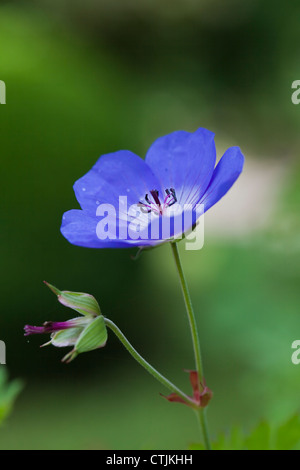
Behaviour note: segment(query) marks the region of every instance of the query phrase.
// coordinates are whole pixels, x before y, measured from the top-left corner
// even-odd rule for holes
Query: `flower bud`
[[[44,344],[43,346],[51,344],[56,347],[64,347],[73,346],[73,350],[63,358],[63,361],[68,363],[74,359],[78,354],[100,348],[105,346],[107,339],[107,331],[104,318],[101,314],[100,308],[95,298],[88,294],[65,291],[61,291],[47,283],[45,284],[58,296],[58,300],[64,305],[81,313],[83,316],[74,318],[63,322],[54,322],[50,321],[46,322],[41,326],[36,326],[26,325],[24,328],[26,335],[50,333],[51,337],[50,341]]]
[[[101,315],[99,304],[93,296],[89,294],[79,292],[61,291],[54,286],[53,286],[45,281],[43,282],[57,295],[59,302],[65,306],[75,310],[79,313],[83,315],[91,315],[96,316]]]
[[[103,315],[96,318],[85,327],[77,338],[74,346],[73,350],[69,353],[63,358],[63,362],[69,362],[73,360],[78,354],[85,352],[91,351],[99,348],[104,347],[107,341],[107,331]]]

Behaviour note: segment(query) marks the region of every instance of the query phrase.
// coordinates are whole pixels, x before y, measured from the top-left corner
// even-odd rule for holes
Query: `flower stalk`
[[[105,317],[104,320],[107,327],[112,330],[117,337],[123,345],[135,360],[143,367],[155,378],[168,389],[172,392],[178,395],[185,403],[191,407],[196,410],[197,406],[194,401],[171,382],[161,374],[152,366],[138,353],[115,323]]]
[[[187,283],[183,270],[179,254],[177,243],[173,242],[171,246],[175,262],[179,277],[185,304],[190,327],[193,345],[195,360],[196,369],[198,373],[198,384],[199,388],[204,380],[203,373],[203,369],[200,342],[197,327],[195,316]],[[206,410],[199,407],[196,411],[197,416],[201,428],[206,449],[209,450],[211,449],[206,416]]]

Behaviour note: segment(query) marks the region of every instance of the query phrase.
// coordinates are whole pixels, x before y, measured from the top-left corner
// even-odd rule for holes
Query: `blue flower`
[[[195,133],[177,131],[157,139],[148,150],[145,161],[130,151],[123,150],[102,156],[88,173],[77,181],[74,186],[75,194],[82,210],[70,210],[64,214],[61,229],[62,233],[71,244],[93,248],[123,248],[135,246],[150,247],[178,238],[194,228],[199,217],[222,198],[236,181],[243,169],[244,157],[238,147],[232,147],[227,150],[216,166],[216,152],[213,133],[200,127]]]

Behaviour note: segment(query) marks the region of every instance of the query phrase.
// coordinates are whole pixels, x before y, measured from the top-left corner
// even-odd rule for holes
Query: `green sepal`
[[[53,346],[58,347],[63,347],[74,346],[83,330],[83,327],[73,327],[75,328],[70,328],[66,330],[62,330],[52,334],[50,344],[51,342]]]
[[[78,339],[75,345],[75,350],[78,354],[100,348],[105,346],[107,339],[107,331],[103,316],[100,316],[95,319],[83,330]]]
[[[75,310],[79,313],[83,315],[91,315],[95,317],[101,315],[101,311],[98,303],[96,299],[92,295],[84,293],[78,292],[65,291],[61,291],[54,286],[44,281],[47,286],[57,295],[59,302],[65,306]]]

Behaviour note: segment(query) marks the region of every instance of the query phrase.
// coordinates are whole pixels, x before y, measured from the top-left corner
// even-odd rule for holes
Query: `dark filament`
[[[138,205],[143,213],[148,213],[152,212],[158,215],[163,215],[164,208],[170,207],[176,203],[177,201],[176,193],[174,188],[166,189],[165,190],[166,195],[162,204],[159,195],[159,190],[150,190],[150,194],[153,200],[151,200],[148,193],[145,195],[145,199],[146,203],[139,201]]]

